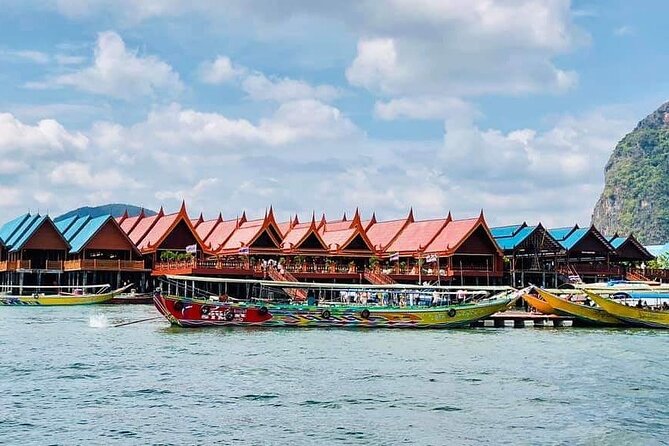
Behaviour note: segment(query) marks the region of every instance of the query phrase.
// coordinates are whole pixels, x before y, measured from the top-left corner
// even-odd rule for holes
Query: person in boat
[[[666,301],[662,303],[661,308],[662,311],[666,311],[669,310],[669,305]]]
[[[643,306],[642,301],[643,300],[639,299],[636,305],[637,308],[642,308]]]

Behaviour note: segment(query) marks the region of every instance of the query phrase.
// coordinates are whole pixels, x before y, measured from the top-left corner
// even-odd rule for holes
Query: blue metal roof
[[[523,222],[522,224],[503,226],[490,228],[490,232],[495,239],[503,237],[511,237],[515,235],[520,229],[527,225]]]
[[[63,235],[68,242],[74,238],[78,233],[86,224],[90,220],[90,216],[84,216],[77,218],[77,220],[71,224],[67,230]]]
[[[11,252],[19,251],[23,246],[44,222],[49,216],[44,216],[34,215],[29,218],[15,234],[10,240],[8,244]]]
[[[548,229],[549,234],[557,240],[562,241],[566,239],[574,230],[578,229],[578,226],[571,227],[564,227]]]
[[[74,215],[76,216],[71,216],[61,220],[55,221],[54,222],[58,230],[63,234],[69,229],[73,222],[74,223],[78,218],[78,216]]]
[[[609,239],[609,243],[616,249],[617,249],[628,239],[627,237],[623,237],[617,236],[618,237],[613,237]]]
[[[575,230],[565,239],[560,241],[560,243],[564,248],[568,250],[574,247],[588,232],[590,228],[580,228]]]
[[[528,237],[529,237],[536,228],[536,226],[526,226],[517,231],[512,237],[506,237],[496,238],[495,240],[502,249],[503,250],[513,250],[519,245]]]
[[[661,245],[649,245],[643,247],[654,256],[657,257],[669,252],[669,243]]]
[[[83,226],[70,238],[67,239],[71,246],[70,253],[79,253],[90,240],[111,217],[111,215],[103,215],[95,218],[81,217],[80,220],[85,220]],[[72,226],[77,226],[79,222]]]
[[[8,246],[8,242],[12,237],[19,227],[29,218],[30,218],[30,214],[26,213],[4,224],[0,229],[0,238],[5,245]]]

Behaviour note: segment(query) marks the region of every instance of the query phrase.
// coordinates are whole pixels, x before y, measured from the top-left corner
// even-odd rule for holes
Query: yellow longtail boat
[[[549,305],[560,313],[574,317],[581,321],[590,324],[612,326],[621,326],[626,324],[622,320],[617,318],[600,308],[574,303],[557,296],[540,288],[536,288],[537,292]]]
[[[528,306],[529,305],[538,311],[543,314],[549,315],[557,313],[554,308],[549,305],[546,301],[541,299],[536,296],[525,293],[522,298],[527,302]]]
[[[67,289],[68,287],[47,286],[42,288],[48,290],[59,290],[54,294],[46,294],[35,292],[29,295],[22,295],[0,294],[0,306],[60,306],[101,304],[109,301],[122,292],[127,289],[130,285],[111,291],[105,291],[105,288],[109,290],[109,285],[94,285],[96,286],[78,287],[84,290],[83,294],[61,292],[62,289]],[[85,289],[98,289],[97,293],[91,292],[85,293]],[[22,287],[25,288],[37,288],[35,287]]]
[[[583,291],[605,311],[619,319],[635,325],[640,325],[655,328],[669,328],[669,311],[655,310],[651,310],[640,308],[633,306],[628,306],[587,290]]]

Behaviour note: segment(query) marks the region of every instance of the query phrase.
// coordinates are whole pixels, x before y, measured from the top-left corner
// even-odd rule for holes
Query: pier
[[[524,328],[528,326],[539,327],[553,327],[574,326],[574,317],[554,315],[547,315],[539,313],[532,313],[521,311],[505,311],[496,313],[485,319],[476,322],[471,325],[474,327],[490,327],[501,328],[509,326],[516,328]]]

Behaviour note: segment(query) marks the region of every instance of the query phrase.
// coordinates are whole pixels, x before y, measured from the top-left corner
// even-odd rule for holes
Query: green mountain
[[[605,183],[604,190],[593,211],[592,222],[605,234],[611,235],[616,232],[623,234],[633,233],[643,244],[659,244],[669,242],[669,101],[639,122],[634,130],[626,135],[616,146],[605,168]]]
[[[74,215],[81,216],[87,215],[94,217],[111,214],[112,216],[117,217],[122,215],[127,211],[129,216],[135,216],[139,214],[143,208],[137,206],[126,204],[114,203],[112,204],[108,204],[92,207],[85,206],[65,213],[57,217],[54,221],[58,221]],[[144,213],[148,216],[155,215],[157,212],[144,208]]]

